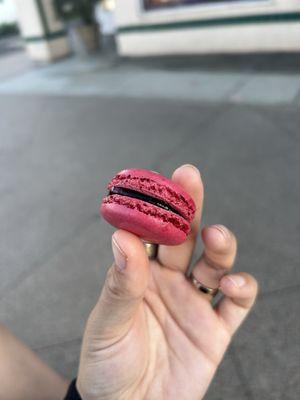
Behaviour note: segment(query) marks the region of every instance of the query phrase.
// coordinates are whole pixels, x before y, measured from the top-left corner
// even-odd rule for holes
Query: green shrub
[[[0,24],[0,38],[4,37],[11,36],[19,34],[19,29],[17,24],[15,23],[2,23],[4,24]]]

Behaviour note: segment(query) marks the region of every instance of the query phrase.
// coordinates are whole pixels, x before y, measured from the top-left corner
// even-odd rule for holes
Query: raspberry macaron
[[[153,171],[142,169],[125,169],[114,176],[107,186],[108,194],[102,201],[100,212],[105,220],[115,227],[129,231],[135,234],[145,241],[151,243],[170,245],[177,245],[183,243],[186,239],[190,231],[190,226],[195,214],[195,204],[190,195],[183,190],[183,188],[171,180]]]

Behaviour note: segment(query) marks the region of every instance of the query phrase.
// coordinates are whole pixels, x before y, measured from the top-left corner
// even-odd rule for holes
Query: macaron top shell
[[[115,186],[128,188],[153,196],[170,204],[175,209],[189,222],[191,222],[195,213],[195,204],[192,198],[176,183],[160,174],[153,171],[142,169],[125,169],[117,174],[108,185],[109,190]]]
[[[139,236],[144,240],[153,243],[172,245],[176,245],[184,242],[190,230],[190,223],[194,217],[195,211],[195,204],[193,200],[179,185],[167,178],[153,171],[142,169],[127,169],[118,173],[111,181],[108,185],[109,195],[104,198],[101,205],[101,214],[109,223],[116,227],[130,231]]]

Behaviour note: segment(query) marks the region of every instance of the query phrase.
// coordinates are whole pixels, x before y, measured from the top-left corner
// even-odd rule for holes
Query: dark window
[[[176,7],[184,5],[207,4],[212,3],[233,2],[250,1],[248,0],[143,0],[144,7],[146,10],[159,9],[173,7],[171,8]]]

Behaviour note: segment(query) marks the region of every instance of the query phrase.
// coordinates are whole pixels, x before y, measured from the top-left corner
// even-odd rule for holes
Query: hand
[[[203,196],[203,187],[199,171],[194,166],[182,166],[174,172],[172,179],[184,188],[193,197],[197,209],[191,232],[186,242],[178,246],[159,246],[158,259],[149,262],[142,241],[136,236],[120,229],[113,234],[112,243],[115,262],[108,272],[100,298],[90,315],[84,336],[77,385],[83,400],[175,400],[197,400],[202,399],[210,383],[232,337],[254,303],[257,291],[257,284],[254,278],[245,273],[229,274],[236,255],[237,242],[234,234],[223,226],[217,225],[206,227],[201,232],[204,248],[203,252],[193,269],[194,276],[208,287],[220,287],[224,295],[216,307],[212,307],[210,296],[198,291],[185,276],[193,251],[199,228],[202,210]]]

